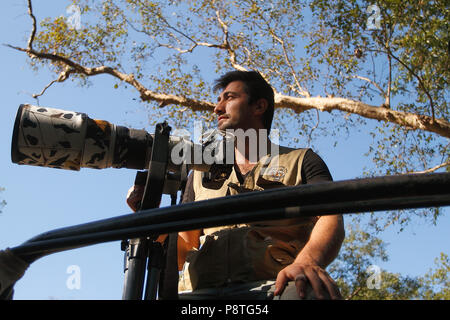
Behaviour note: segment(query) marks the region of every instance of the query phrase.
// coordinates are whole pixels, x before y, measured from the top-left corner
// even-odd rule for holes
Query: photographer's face
[[[227,87],[223,90],[218,98],[217,104],[213,112],[218,115],[218,129],[224,130],[229,129],[241,129],[245,130],[253,127],[254,118],[248,103],[249,97],[245,90],[245,84],[241,81],[233,81],[227,85]]]

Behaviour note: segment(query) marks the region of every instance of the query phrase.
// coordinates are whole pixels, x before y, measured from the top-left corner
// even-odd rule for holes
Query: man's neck
[[[235,145],[235,165],[239,170],[242,175],[246,174],[253,169],[253,168],[261,158],[270,153],[271,147],[271,142],[267,136],[262,137],[263,141],[261,141],[261,137],[258,134],[257,141],[249,141],[249,139],[245,139],[244,148],[243,146]]]
[[[245,175],[253,169],[256,164],[257,163],[255,163],[237,164],[236,162],[235,166],[243,176]]]

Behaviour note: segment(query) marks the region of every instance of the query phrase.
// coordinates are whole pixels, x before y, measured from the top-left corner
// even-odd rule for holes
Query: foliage
[[[376,265],[389,261],[386,252],[386,243],[356,225],[349,228],[338,258],[329,266],[328,270],[340,287],[342,296],[346,299],[361,300],[399,300],[422,299],[427,300],[442,299],[446,300],[450,299],[449,283],[450,273],[450,262],[446,254],[441,253],[440,259],[435,259],[436,267],[424,275],[415,277],[406,276],[381,269]],[[375,284],[377,272],[379,272],[379,286]]]
[[[441,253],[440,257],[435,259],[435,269],[431,269],[424,277],[420,279],[421,284],[420,295],[423,299],[436,300],[450,300],[450,261],[448,255],[444,253]]]
[[[285,143],[295,146],[311,145],[320,137],[331,137],[336,143],[350,134],[368,134],[373,140],[365,155],[373,162],[366,169],[365,175],[385,175],[450,170],[448,95],[448,82],[450,70],[448,22],[450,18],[450,11],[444,0],[430,1],[416,0],[340,1],[310,0],[297,1],[287,0],[267,1],[245,0],[185,0],[161,1],[139,0],[114,1],[72,0],[81,11],[81,29],[69,25],[65,17],[43,19],[32,42],[35,52],[54,55],[50,58],[31,54],[31,65],[37,69],[47,65],[64,81],[63,73],[70,70],[70,78],[88,85],[90,76],[80,67],[70,66],[56,56],[71,60],[79,66],[90,68],[104,66],[131,75],[152,92],[206,101],[216,101],[210,88],[217,75],[229,70],[258,70],[271,84],[279,97],[293,98],[277,110],[274,127],[280,129]],[[139,91],[148,108],[154,122],[169,118],[175,127],[191,127],[193,119],[214,120],[211,110],[157,101]],[[325,97],[335,104],[329,110],[311,97]],[[401,214],[395,213],[386,219],[400,223],[409,221]],[[116,87],[137,84],[117,77]],[[427,215],[433,219],[439,216],[439,212],[432,208]],[[336,98],[346,98],[346,102],[334,102]],[[432,129],[443,124],[439,131]]]

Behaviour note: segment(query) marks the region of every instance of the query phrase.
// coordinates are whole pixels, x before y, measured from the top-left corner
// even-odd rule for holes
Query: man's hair
[[[215,81],[214,92],[225,89],[228,85],[230,83],[234,81],[242,81],[245,85],[245,91],[249,97],[248,103],[252,104],[261,99],[265,99],[268,103],[268,107],[262,117],[262,123],[269,133],[270,131],[274,113],[274,93],[272,88],[258,72],[254,71],[230,71]]]

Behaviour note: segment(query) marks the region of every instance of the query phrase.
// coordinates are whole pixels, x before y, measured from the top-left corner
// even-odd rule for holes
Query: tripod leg
[[[150,162],[143,195],[140,207],[137,213],[141,210],[158,207],[161,201],[166,176],[169,153],[169,138],[171,127],[166,122],[156,125],[154,139],[152,145]],[[123,299],[137,299],[141,300],[143,289],[148,255],[153,253],[148,251],[149,247],[150,241],[146,239],[136,239],[130,241],[128,253],[129,255],[127,262],[123,295]],[[145,298],[150,297],[156,298],[157,287],[160,269],[154,270],[154,274],[149,274],[148,277],[151,281],[147,281]],[[155,266],[161,258],[157,259],[152,257],[149,261],[157,260],[151,264]],[[154,277],[157,281],[153,281]]]
[[[149,252],[148,275],[146,287],[144,298],[146,300],[156,300],[158,284],[159,282],[161,271],[164,267],[164,250],[162,244],[158,242],[154,241],[151,245]]]
[[[178,281],[179,277],[178,266],[177,251],[178,233],[176,232],[168,235],[168,238],[164,246],[166,252],[164,261],[165,263],[163,271],[161,273],[158,295],[158,300],[178,300]]]
[[[131,239],[125,252],[125,264],[124,273],[125,271],[124,285],[122,299],[125,300],[141,300],[142,296],[147,259],[148,241],[145,239]]]

